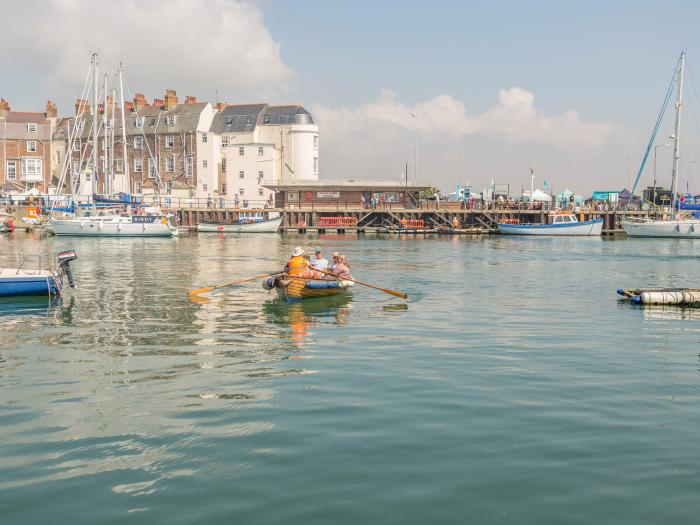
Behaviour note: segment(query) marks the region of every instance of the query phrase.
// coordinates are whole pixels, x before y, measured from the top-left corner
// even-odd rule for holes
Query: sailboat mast
[[[107,74],[104,74],[103,79],[103,109],[102,118],[103,140],[103,147],[102,151],[103,155],[103,160],[102,164],[104,181],[103,182],[103,192],[108,195],[110,194],[109,184],[108,167],[109,157],[107,153],[109,145],[108,114],[108,97]]]
[[[96,188],[98,172],[98,123],[97,119],[98,89],[98,54],[93,52],[93,102],[92,107],[93,123],[93,133],[92,148],[93,164],[91,185],[93,194],[97,193],[97,188]]]
[[[114,183],[115,181],[115,160],[114,156],[115,134],[115,117],[116,95],[116,88],[112,88],[111,93],[112,93],[110,113],[110,171],[110,189],[112,193],[115,193]]]
[[[129,167],[129,163],[127,157],[127,135],[125,121],[125,105],[123,83],[123,66],[120,62],[119,71],[119,83],[120,87],[121,109],[122,142],[123,150],[123,162],[125,181],[125,192],[131,194],[131,185]]]
[[[672,196],[671,205],[672,216],[676,216],[676,196],[678,184],[678,179],[680,152],[680,142],[682,99],[684,78],[685,51],[683,51],[680,56],[680,66],[678,80],[678,95],[676,103],[676,110],[675,133],[671,191]]]

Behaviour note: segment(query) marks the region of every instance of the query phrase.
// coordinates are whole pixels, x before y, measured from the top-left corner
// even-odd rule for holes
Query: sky
[[[680,51],[685,50],[688,57],[681,146],[681,186],[700,192],[696,160],[700,155],[700,42],[696,37],[700,3],[671,1],[560,2],[552,1],[434,1],[210,0],[26,0],[3,4],[4,17],[11,21],[0,34],[0,56],[0,93],[15,110],[42,110],[48,98],[58,103],[60,115],[70,115],[83,86],[91,51],[99,50],[104,68],[112,74],[120,61],[124,62],[128,96],[143,91],[149,99],[162,97],[165,89],[176,89],[179,95],[236,103],[300,103],[312,112],[320,128],[320,176],[324,179],[395,179],[404,176],[407,161],[409,176],[451,192],[460,181],[479,191],[493,183],[508,185],[513,196],[530,185],[529,170],[534,166],[535,186],[542,187],[545,180],[554,192],[569,188],[580,194],[626,187],[634,180]],[[667,186],[670,180],[671,147],[659,147],[657,179]],[[673,111],[665,117],[656,144],[666,143],[673,130]],[[639,184],[652,184],[654,163],[651,157]]]

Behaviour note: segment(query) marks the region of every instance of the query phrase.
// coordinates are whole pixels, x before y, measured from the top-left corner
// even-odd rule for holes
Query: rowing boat
[[[275,289],[280,297],[290,302],[298,301],[303,299],[325,297],[347,293],[351,287],[355,284],[353,281],[330,279],[310,279],[302,277],[291,276],[283,273],[264,279],[262,283],[263,288],[267,290]]]

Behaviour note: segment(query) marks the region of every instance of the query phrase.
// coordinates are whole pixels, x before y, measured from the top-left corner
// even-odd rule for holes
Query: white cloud
[[[576,111],[570,110],[559,116],[547,116],[534,106],[534,94],[517,87],[499,91],[499,101],[497,105],[480,114],[468,116],[464,103],[446,94],[409,106],[398,101],[395,94],[389,90],[383,91],[376,100],[353,109],[345,107],[333,108],[319,105],[312,108],[323,130],[323,134],[331,138],[337,133],[370,132],[379,126],[384,128],[384,133],[393,134],[392,127],[440,136],[457,137],[480,134],[515,142],[551,145],[566,149],[599,149],[613,135],[613,126],[604,122],[583,122]]]
[[[35,74],[39,82],[46,82],[47,93],[74,93],[71,99],[77,97],[87,71],[90,51],[98,50],[103,63],[112,73],[120,61],[124,62],[129,85],[133,91],[144,91],[149,98],[162,97],[165,88],[177,89],[179,95],[191,94],[212,99],[216,88],[221,99],[236,100],[274,97],[286,92],[293,72],[281,60],[279,46],[265,26],[260,8],[256,4],[238,0],[69,0],[27,1],[5,5],[3,13],[11,23],[5,24],[0,35],[0,48],[13,51],[0,54],[0,69],[22,75],[28,83]]]

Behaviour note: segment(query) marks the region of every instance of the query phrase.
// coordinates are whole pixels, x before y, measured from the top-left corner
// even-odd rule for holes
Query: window
[[[22,160],[22,175],[26,177],[27,176],[42,176],[42,159],[38,158],[27,158]]]
[[[264,148],[261,146],[259,147],[258,148],[258,156],[263,156],[264,152]]]
[[[313,173],[316,174],[318,173],[318,157],[315,157],[314,160],[313,169]]]
[[[173,135],[167,135],[166,138],[166,148],[174,148],[175,138],[175,136]]]
[[[30,152],[36,152],[37,150],[37,142],[35,141],[27,141],[27,151]]]
[[[134,161],[134,172],[137,173],[142,173],[143,171],[143,159],[141,158],[135,158]]]
[[[143,149],[143,137],[141,136],[135,136],[134,139],[134,148],[137,149]]]
[[[262,197],[263,195],[264,197],[264,192],[263,188],[259,188],[258,191],[258,195]]]
[[[30,132],[37,132],[38,127],[36,123],[27,123],[27,131]]]
[[[168,126],[172,126],[174,125],[176,120],[176,116],[172,115],[168,115],[167,118],[167,124]]]
[[[244,156],[245,150],[245,148],[241,146],[240,148],[239,146],[239,156]]]
[[[6,178],[7,180],[12,181],[16,180],[16,170],[17,166],[15,161],[8,161],[7,163]]]
[[[107,129],[111,129],[111,121],[105,121],[105,128]]]
[[[222,167],[222,172],[226,172],[226,158],[223,158],[222,161],[221,165]]]
[[[206,192],[208,189],[208,185],[205,183],[203,183],[202,186],[204,192]]]
[[[264,176],[264,172],[262,171],[258,171],[258,185],[263,180]]]
[[[73,151],[75,151],[79,152],[81,149],[81,140],[79,139],[75,139],[73,145]]]
[[[202,133],[202,141],[203,143],[207,143],[208,139],[208,134],[206,133]]]
[[[166,190],[167,194],[170,194],[172,190],[172,181],[168,181],[167,183],[166,181]]]
[[[61,161],[60,151],[56,151],[55,157],[55,161],[56,163],[60,163]]]
[[[207,168],[208,164],[207,160],[203,160],[202,162],[203,168]]]
[[[228,146],[229,142],[229,138],[227,135],[223,135],[221,138],[222,146]]]
[[[245,178],[245,174],[244,171],[239,171],[239,179],[243,179]]]
[[[242,189],[239,189],[239,194],[240,196],[244,196],[244,188],[240,188]]]
[[[173,156],[167,156],[166,159],[166,171],[169,172],[174,172],[175,170],[175,157]]]
[[[85,180],[88,182],[92,181],[91,180],[91,174],[90,172],[86,172],[85,175]]]
[[[221,188],[221,194],[225,195],[227,190],[227,186],[226,183],[222,183]]]
[[[156,162],[154,158],[149,158],[148,161],[148,178],[152,179],[155,178],[156,174]]]
[[[138,195],[139,194],[142,192],[142,186],[141,181],[136,181],[135,186],[135,191]]]
[[[318,135],[314,135],[313,140],[313,147],[314,149],[318,149]]]
[[[142,128],[144,123],[143,118],[139,117],[136,117],[135,120],[135,127],[140,128]]]
[[[77,131],[82,131],[84,128],[84,122],[82,121],[80,121],[76,123],[76,127]]]
[[[124,159],[122,158],[117,158],[116,161],[116,171],[122,173],[124,172]]]
[[[186,177],[192,177],[193,173],[193,157],[189,156],[185,158],[185,167]]]

